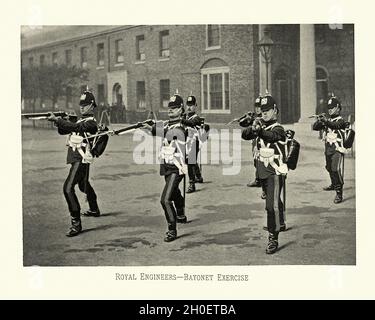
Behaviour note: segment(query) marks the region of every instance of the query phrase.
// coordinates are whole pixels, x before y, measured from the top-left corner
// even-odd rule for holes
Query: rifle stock
[[[236,118],[227,123],[226,125],[229,125],[235,122],[239,122],[247,117],[249,117],[251,119],[255,119],[256,117],[255,118],[255,113],[253,112],[248,112],[246,113],[240,117],[238,118]]]

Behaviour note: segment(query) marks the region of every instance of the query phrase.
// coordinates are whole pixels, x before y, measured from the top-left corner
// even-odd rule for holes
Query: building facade
[[[210,122],[226,122],[252,109],[254,98],[268,90],[275,98],[279,105],[282,123],[304,122],[306,117],[320,110],[329,93],[333,92],[342,99],[344,111],[348,114],[354,114],[354,25],[299,25],[150,25],[128,26],[66,26],[21,37],[21,59],[22,69],[43,64],[60,64],[75,65],[89,70],[89,82],[80,84],[81,91],[87,86],[93,90],[99,104],[115,106],[138,120],[145,118],[150,111],[165,119],[169,97],[177,91],[184,99],[190,94],[197,96],[199,112]],[[272,40],[272,56],[268,64],[260,53],[258,43],[267,34]],[[59,97],[58,109],[77,107],[79,93],[70,97]],[[37,106],[50,110],[54,106],[39,100]],[[25,109],[29,109],[29,102],[25,100],[23,104]]]

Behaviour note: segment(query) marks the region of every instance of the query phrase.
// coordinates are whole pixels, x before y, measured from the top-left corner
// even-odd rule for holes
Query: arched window
[[[201,68],[202,104],[202,112],[210,113],[230,113],[230,85],[229,68],[223,60],[219,59],[211,59],[206,62]]]
[[[116,83],[113,88],[113,97],[112,102],[113,100],[113,104],[118,105],[122,105],[123,101],[122,96],[122,88],[120,84]]]

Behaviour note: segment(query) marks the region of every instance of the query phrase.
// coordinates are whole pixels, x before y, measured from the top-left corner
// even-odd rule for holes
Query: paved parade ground
[[[76,237],[70,238],[64,236],[70,225],[69,213],[62,190],[70,166],[66,164],[66,137],[58,135],[56,131],[47,129],[34,129],[24,127],[22,131],[23,215],[23,249],[24,265],[59,266],[124,266],[203,265],[351,265],[356,264],[355,160],[352,155],[345,158],[344,202],[333,205],[334,192],[323,192],[321,188],[329,184],[328,175],[324,168],[323,142],[320,149],[301,145],[300,161],[296,170],[289,173],[287,180],[287,231],[280,233],[279,240],[280,249],[274,255],[266,255],[267,232],[262,229],[266,220],[264,200],[260,198],[261,192],[260,188],[247,188],[246,183],[255,176],[251,160],[250,142],[241,141],[241,171],[235,175],[224,175],[222,162],[203,165],[204,184],[196,184],[197,192],[186,196],[186,210],[189,223],[178,226],[178,239],[170,243],[163,242],[166,227],[166,223],[159,199],[165,180],[159,176],[159,164],[135,164],[133,160],[133,149],[140,143],[133,140],[133,134],[111,137],[105,153],[90,167],[91,182],[98,196],[99,205],[102,213],[101,217],[82,217],[84,232]],[[88,207],[77,187],[75,188],[83,209]],[[208,141],[208,155],[215,137]]]

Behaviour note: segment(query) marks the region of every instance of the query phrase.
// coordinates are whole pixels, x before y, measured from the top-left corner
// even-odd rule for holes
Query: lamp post
[[[271,50],[274,44],[273,40],[269,37],[269,32],[268,30],[264,30],[264,34],[262,39],[257,43],[257,45],[261,54],[264,59],[266,66],[266,88],[268,92],[269,87],[268,78],[268,68],[272,58],[272,54]]]

